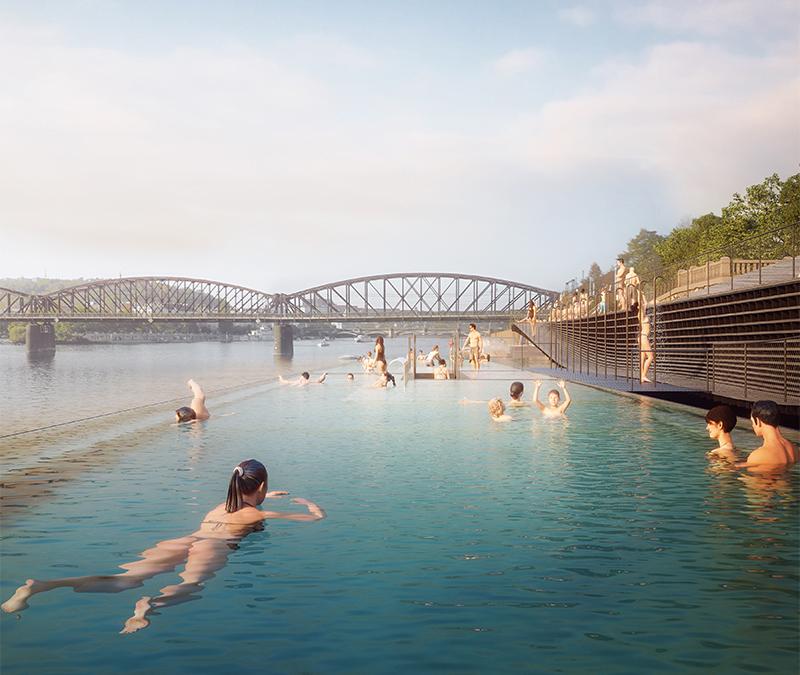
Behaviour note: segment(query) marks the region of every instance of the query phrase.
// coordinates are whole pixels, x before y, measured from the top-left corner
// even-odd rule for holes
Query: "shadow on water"
[[[47,368],[52,365],[55,357],[55,350],[48,350],[46,351],[42,351],[26,352],[28,363],[35,368]]]

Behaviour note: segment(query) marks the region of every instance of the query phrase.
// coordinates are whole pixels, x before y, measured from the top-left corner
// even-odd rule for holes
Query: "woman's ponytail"
[[[233,513],[241,509],[245,505],[244,496],[254,493],[263,483],[266,489],[268,478],[267,470],[261,462],[252,459],[242,462],[234,468],[229,484],[225,507],[227,513]]]

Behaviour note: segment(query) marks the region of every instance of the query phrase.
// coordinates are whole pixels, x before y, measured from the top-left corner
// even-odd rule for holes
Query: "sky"
[[[776,0],[549,2],[229,1],[0,0],[0,277],[88,278],[144,275],[197,277],[284,293],[351,277],[396,272],[454,272],[497,277],[558,290],[596,261],[605,270],[641,227],[665,234],[689,218],[721,209],[734,195],[776,171],[782,178],[800,171],[800,2]]]

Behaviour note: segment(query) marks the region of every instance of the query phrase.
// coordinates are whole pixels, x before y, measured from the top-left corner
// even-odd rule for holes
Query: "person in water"
[[[434,345],[432,349],[425,358],[426,366],[431,367],[437,366],[442,361],[441,357],[439,347],[438,345]]]
[[[548,405],[542,404],[539,399],[539,393],[542,383],[541,381],[536,381],[533,396],[534,402],[545,417],[557,417],[564,416],[567,409],[571,403],[571,398],[569,393],[566,388],[565,381],[561,379],[557,384],[564,391],[564,401],[562,404],[560,394],[557,389],[552,389],[548,394]]]
[[[521,399],[524,391],[524,386],[522,382],[516,381],[510,385],[509,395],[510,395],[509,407],[523,407],[529,405]]]
[[[278,519],[301,522],[310,522],[322,519],[326,515],[323,509],[307,499],[295,498],[291,501],[307,508],[308,513],[263,511],[259,508],[265,499],[281,497],[289,493],[282,491],[268,492],[268,475],[265,466],[252,458],[236,465],[230,478],[226,500],[206,514],[197,530],[187,536],[163,541],[142,553],[140,560],[120,565],[124,572],[114,575],[71,577],[45,581],[29,579],[0,608],[9,613],[19,612],[28,607],[28,601],[33,595],[59,588],[70,587],[76,592],[114,593],[142,586],[145,581],[157,575],[173,571],[179,564],[184,564],[184,571],[180,573],[181,583],[163,587],[156,597],[144,596],[136,602],[133,616],[126,621],[121,633],[131,633],[149,626],[148,615],[154,610],[196,599],[203,588],[203,583],[215,576],[215,572],[223,568],[231,551],[238,548],[238,542],[252,532],[263,529],[263,520]]]
[[[494,398],[489,401],[487,405],[490,416],[493,421],[502,422],[512,421],[512,419],[509,415],[505,414],[505,406],[500,398]]]
[[[736,462],[738,458],[730,433],[736,425],[737,419],[736,415],[730,407],[725,405],[718,405],[709,410],[705,417],[707,431],[710,438],[718,441],[718,447],[711,450],[707,453],[707,457],[723,460],[732,463]]]
[[[434,373],[434,380],[449,380],[450,378],[449,372],[447,368],[447,364],[445,359],[440,357],[439,360],[439,365],[435,368]]]
[[[352,373],[347,373],[346,378],[347,381],[354,381],[354,374]]]
[[[280,384],[285,385],[300,386],[304,386],[311,384],[310,375],[306,370],[296,379],[292,380],[287,380],[280,375],[278,377]],[[327,376],[327,372],[325,372],[316,380],[315,384],[323,384]]]
[[[176,421],[180,423],[198,421],[209,419],[210,414],[205,404],[206,396],[200,385],[190,378],[187,383],[193,393],[193,397],[190,406],[184,406],[179,408],[175,411],[176,417]]]
[[[768,400],[754,402],[751,411],[751,424],[755,435],[763,440],[762,446],[751,452],[746,461],[737,463],[736,468],[746,468],[751,471],[758,472],[766,472],[782,470],[798,461],[798,451],[790,441],[783,437],[778,426],[779,416],[779,408],[775,402]]]
[[[385,370],[381,374],[379,378],[373,386],[377,388],[386,388],[391,381],[392,386],[396,388],[396,382],[394,376],[389,373],[389,372]]]

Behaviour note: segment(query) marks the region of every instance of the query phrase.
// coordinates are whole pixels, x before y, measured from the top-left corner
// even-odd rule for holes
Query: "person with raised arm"
[[[125,623],[121,633],[131,633],[147,627],[150,622],[148,616],[153,610],[197,599],[202,591],[204,582],[214,577],[216,572],[225,566],[228,557],[240,541],[249,534],[263,528],[263,520],[278,519],[299,522],[312,522],[326,517],[325,511],[313,502],[302,498],[294,498],[292,502],[306,507],[308,513],[265,511],[259,508],[266,498],[278,498],[289,494],[284,491],[268,491],[268,476],[266,468],[261,462],[251,459],[239,463],[232,471],[226,500],[206,514],[196,531],[183,537],[162,541],[141,553],[140,560],[119,565],[125,572],[114,575],[100,575],[63,578],[45,581],[29,579],[0,608],[7,613],[17,613],[28,607],[28,601],[33,595],[59,588],[72,588],[75,592],[114,593],[140,587],[146,581],[160,574],[173,571],[179,564],[184,564],[184,571],[180,573],[181,583],[162,587],[156,597],[144,596],[136,602],[133,615]]]
[[[751,409],[751,423],[753,431],[757,437],[763,439],[762,445],[748,455],[747,460],[736,464],[736,468],[745,468],[750,471],[758,473],[780,471],[792,465],[798,461],[798,452],[794,445],[782,435],[778,426],[779,416],[779,407],[774,401],[762,400],[754,403]]]
[[[205,420],[210,418],[210,414],[205,404],[206,397],[202,387],[191,378],[187,383],[193,393],[193,397],[190,406],[184,406],[179,408],[175,411],[177,423],[181,423],[199,421]]]
[[[552,389],[548,394],[548,405],[543,404],[539,399],[539,394],[542,382],[537,379],[535,386],[533,397],[534,402],[544,416],[552,418],[564,416],[566,411],[572,402],[564,380],[559,380],[558,385],[564,392],[564,401],[562,404],[560,394],[557,389]]]

